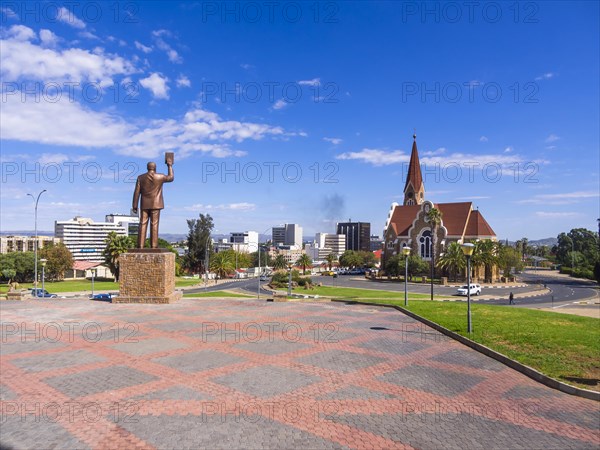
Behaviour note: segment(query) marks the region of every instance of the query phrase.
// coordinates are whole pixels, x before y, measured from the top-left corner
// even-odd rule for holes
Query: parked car
[[[31,291],[31,295],[34,297],[43,298],[57,298],[57,296],[58,295],[49,293],[47,290],[39,288],[33,288],[29,291]]]
[[[89,297],[93,298],[91,299],[98,300],[111,300],[113,295],[110,293],[99,293]]]
[[[260,277],[260,281],[269,281],[270,279],[270,277],[266,275],[261,275]]]
[[[461,286],[457,291],[457,294],[462,296],[466,296],[468,295],[468,291],[470,291],[470,295],[480,295],[481,293],[481,286],[478,284],[472,284],[471,283],[470,288],[466,285]]]

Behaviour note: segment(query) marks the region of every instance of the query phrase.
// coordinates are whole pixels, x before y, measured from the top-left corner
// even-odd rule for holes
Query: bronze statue
[[[156,173],[156,163],[150,161],[147,165],[147,173],[138,176],[133,197],[133,205],[132,210],[134,214],[138,214],[138,204],[141,195],[141,209],[137,248],[144,248],[147,231],[148,220],[150,222],[150,236],[151,248],[158,248],[158,234],[160,214],[160,210],[164,208],[163,193],[163,183],[174,181],[174,176],[172,167],[174,158],[174,153],[166,153],[165,158],[165,162],[168,167],[168,175]]]

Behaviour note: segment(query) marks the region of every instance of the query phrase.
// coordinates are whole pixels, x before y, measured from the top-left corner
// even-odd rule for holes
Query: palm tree
[[[476,241],[472,259],[473,267],[479,267],[484,266],[484,280],[487,282],[492,282],[492,273],[493,267],[497,262],[497,243],[491,240],[488,239],[484,240]]]
[[[437,249],[437,234],[439,226],[442,220],[442,214],[440,210],[436,208],[431,208],[427,216],[427,219],[431,226],[432,240],[431,263],[431,299],[433,302],[433,281],[435,274],[435,256]]]
[[[466,259],[462,250],[461,245],[457,242],[451,242],[447,247],[443,255],[440,257],[437,265],[442,268],[447,270],[455,281],[456,280],[458,272],[463,270],[466,266]]]
[[[279,270],[286,269],[287,267],[287,262],[285,258],[282,254],[278,254],[275,258],[273,262],[273,267],[275,270]]]
[[[119,264],[118,260],[120,255],[127,252],[130,249],[134,247],[134,241],[128,236],[118,235],[114,232],[110,232],[105,241],[106,242],[106,246],[103,251],[103,255],[107,266],[108,266],[115,277],[115,281],[119,281]]]
[[[306,254],[304,252],[296,262],[296,265],[301,266],[302,266],[303,270],[304,275],[306,271],[306,267],[312,265],[312,261],[310,257]]]
[[[331,270],[333,266],[333,265],[337,260],[337,256],[335,253],[331,253],[327,255],[326,259],[329,271],[330,270]]]
[[[230,252],[224,251],[226,252],[219,252],[213,255],[210,261],[210,269],[220,278],[224,278],[235,270],[235,262],[233,254]]]

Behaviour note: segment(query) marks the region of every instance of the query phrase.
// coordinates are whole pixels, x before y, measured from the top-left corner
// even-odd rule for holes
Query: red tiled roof
[[[90,269],[101,265],[102,264],[97,262],[81,261],[74,261],[73,264],[73,270],[78,270],[82,271]]]
[[[419,190],[420,187],[423,183],[422,176],[416,142],[416,135],[413,142],[407,177],[404,190],[405,192],[407,188],[409,183],[412,183],[413,188],[415,192]]]
[[[442,224],[447,230],[448,235],[455,235],[462,236],[472,207],[472,202],[459,202],[455,203],[439,203],[434,206],[442,212]]]
[[[420,209],[420,205],[399,205],[394,208],[394,211],[390,220],[390,225],[393,229],[397,236],[406,236],[410,227],[415,219],[417,214]]]
[[[471,213],[465,234],[465,236],[496,236],[494,232],[483,216],[478,210],[471,211]]]

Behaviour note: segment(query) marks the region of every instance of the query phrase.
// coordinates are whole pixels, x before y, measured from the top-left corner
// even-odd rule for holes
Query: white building
[[[231,248],[236,251],[245,253],[249,253],[254,252],[258,250],[259,238],[258,233],[254,231],[247,231],[243,232],[234,232],[230,233],[229,243],[231,244]]]
[[[0,252],[1,254],[13,252],[33,252],[35,249],[35,243],[36,239],[35,236],[15,236],[9,235],[9,236],[0,236]],[[40,250],[45,246],[52,244],[56,244],[60,242],[60,239],[49,236],[37,236],[38,246],[38,250]]]
[[[297,224],[285,224],[284,226],[274,227],[272,229],[272,239],[273,245],[278,246],[278,245],[293,246],[300,249],[302,248],[303,238],[303,231],[301,226]]]
[[[126,229],[116,223],[104,222],[95,222],[90,218],[84,218],[78,216],[71,220],[63,221],[55,221],[55,237],[60,239],[71,252],[74,260],[79,261],[104,262],[102,252],[106,246],[106,240],[110,232],[114,232],[118,235],[127,235]]]
[[[314,261],[325,261],[328,255],[332,253],[338,257],[345,252],[346,239],[345,235],[341,234],[320,233],[316,233],[314,243],[305,245],[305,251]]]
[[[138,235],[139,231],[139,218],[137,215],[115,214],[114,213],[105,216],[105,221],[108,223],[113,223],[123,227],[128,235]]]

